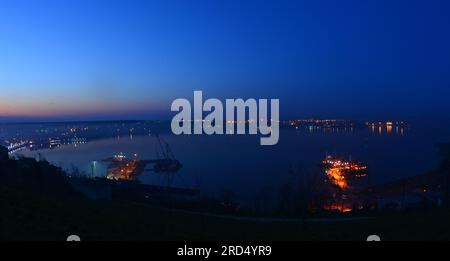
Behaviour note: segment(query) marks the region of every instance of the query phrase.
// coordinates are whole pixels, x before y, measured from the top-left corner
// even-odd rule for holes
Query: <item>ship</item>
[[[359,161],[347,160],[340,158],[332,156],[328,156],[322,161],[321,165],[324,169],[327,176],[330,181],[337,186],[342,189],[348,189],[357,186],[361,182],[358,182],[359,179],[367,176],[368,172],[368,166]]]
[[[119,153],[110,158],[105,159],[102,161],[107,163],[107,178],[114,180],[122,180],[131,181],[136,180],[137,177],[145,171],[151,171],[157,173],[173,174],[177,172],[182,168],[182,164],[175,157],[168,144],[158,136],[156,136],[158,145],[157,148],[159,157],[155,159],[145,160],[139,160],[136,153],[133,158],[127,158],[124,153]],[[150,168],[146,168],[147,165],[154,165]]]
[[[137,158],[129,159],[122,153],[119,153],[110,158],[103,160],[103,161],[108,163],[107,169],[107,178],[113,180],[124,180],[131,181],[133,180],[144,171],[145,166],[147,163],[146,161],[138,160]]]

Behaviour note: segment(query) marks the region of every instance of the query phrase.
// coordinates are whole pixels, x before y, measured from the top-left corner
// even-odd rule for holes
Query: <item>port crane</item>
[[[159,135],[155,135],[158,143],[158,148],[159,150],[157,152],[161,157],[162,158],[156,161],[154,166],[153,171],[157,173],[174,173],[181,169],[182,165],[175,157],[167,142],[165,142]]]

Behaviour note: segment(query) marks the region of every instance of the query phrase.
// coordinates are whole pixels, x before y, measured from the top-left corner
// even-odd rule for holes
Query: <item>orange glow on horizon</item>
[[[164,107],[160,105],[128,102],[124,101],[115,103],[110,101],[97,102],[97,103],[88,101],[82,102],[71,101],[54,103],[56,102],[44,102],[40,101],[32,102],[19,101],[11,102],[0,98],[0,116],[3,117],[54,117],[75,116],[80,117],[96,115],[123,115],[136,113],[159,112]]]

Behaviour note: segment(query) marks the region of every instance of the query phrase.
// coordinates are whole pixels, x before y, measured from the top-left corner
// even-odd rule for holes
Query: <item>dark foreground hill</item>
[[[450,210],[446,208],[433,208],[386,214],[374,214],[365,217],[346,215],[333,219],[318,218],[305,220],[241,218],[166,209],[162,207],[125,202],[106,200],[94,200],[85,198],[72,189],[61,170],[44,161],[29,159],[11,160],[4,157],[0,163],[0,240],[65,240],[68,235],[77,234],[84,240],[213,240],[217,239],[250,240],[365,240],[368,235],[377,234],[384,240],[450,240]]]
[[[383,240],[450,240],[450,211],[446,209],[439,209],[393,214],[364,219],[337,219],[331,220],[325,219],[290,221],[245,220],[178,211],[170,211],[162,208],[108,201],[95,201],[84,199],[63,199],[55,197],[37,196],[19,191],[2,188],[0,200],[1,211],[0,224],[0,240],[64,240],[68,235],[77,234],[84,240],[178,240],[187,239],[208,240],[219,239],[252,240],[364,240],[368,235],[375,234],[380,235]]]

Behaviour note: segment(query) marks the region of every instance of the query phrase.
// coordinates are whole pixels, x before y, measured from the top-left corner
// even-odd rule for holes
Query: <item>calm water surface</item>
[[[293,182],[293,175],[289,170],[293,169],[298,173],[313,173],[313,175],[323,175],[318,165],[327,153],[348,157],[366,163],[369,167],[370,182],[374,184],[423,173],[437,166],[438,160],[435,142],[450,141],[450,126],[442,124],[431,125],[423,123],[414,125],[402,130],[393,130],[382,129],[380,134],[378,127],[374,130],[369,128],[340,130],[281,129],[279,143],[275,146],[259,146],[259,136],[239,135],[219,135],[209,136],[188,135],[176,136],[167,132],[160,135],[170,146],[174,154],[184,165],[174,179],[174,186],[198,188],[204,193],[211,196],[218,196],[227,191],[232,191],[241,202],[250,201],[261,190],[279,190],[282,186]],[[61,167],[70,172],[74,166],[87,173],[91,173],[91,162],[96,161],[94,172],[96,176],[105,176],[106,170],[101,160],[121,152],[130,156],[137,153],[140,159],[151,159],[156,157],[157,145],[156,137],[151,136],[124,136],[114,138],[99,140],[75,146],[69,145],[50,150],[30,151],[21,151],[24,155],[37,157],[38,153],[52,163]],[[163,175],[145,171],[138,179],[147,184],[166,185],[166,179]]]

